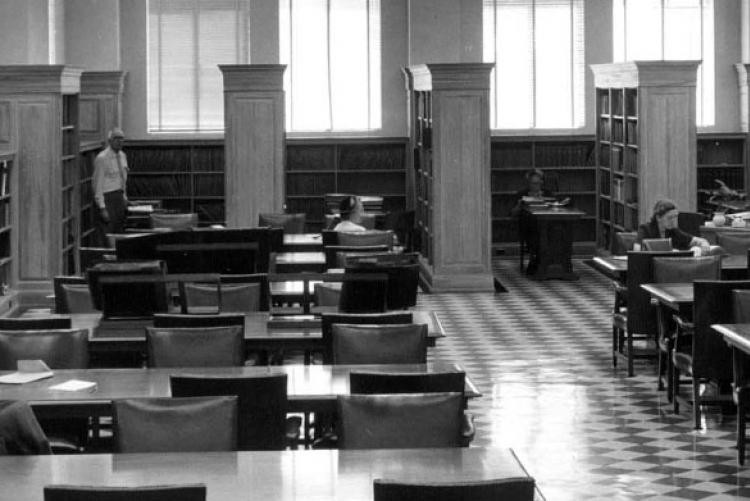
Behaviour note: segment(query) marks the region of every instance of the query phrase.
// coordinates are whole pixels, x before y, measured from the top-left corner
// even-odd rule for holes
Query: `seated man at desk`
[[[355,232],[366,231],[365,227],[359,224],[364,209],[360,198],[356,196],[349,196],[342,199],[339,208],[340,218],[334,218],[332,230],[340,232]]]
[[[549,190],[543,188],[544,182],[544,175],[542,171],[538,169],[531,169],[525,175],[527,184],[526,188],[517,191],[515,195],[517,199],[516,205],[511,210],[511,216],[518,219],[519,237],[522,246],[528,250],[530,257],[529,265],[526,271],[529,274],[533,274],[536,268],[538,259],[537,239],[534,233],[534,227],[524,220],[522,212],[522,205],[524,197],[529,197],[541,199],[554,196]],[[521,251],[523,255],[524,250],[522,247]]]
[[[673,249],[686,250],[696,247],[701,248],[701,254],[705,255],[709,253],[710,245],[706,239],[694,236],[687,233],[678,228],[678,216],[679,212],[675,203],[670,200],[663,199],[656,202],[650,221],[639,226],[634,250],[641,250],[642,243],[644,239],[655,239],[670,238]]]

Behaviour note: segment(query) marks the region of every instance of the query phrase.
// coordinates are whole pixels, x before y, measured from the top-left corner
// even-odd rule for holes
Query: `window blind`
[[[291,131],[350,131],[379,129],[381,125],[381,79],[380,4],[380,0],[280,0],[280,47],[282,63],[288,65],[285,78],[287,129]]]
[[[218,64],[245,64],[249,62],[249,0],[148,0],[148,128],[150,132],[187,132],[220,131],[224,129],[223,100],[223,83]]]
[[[484,61],[496,63],[491,76],[491,128],[496,129],[574,128],[583,126],[585,109],[584,82],[585,77],[583,0],[484,0],[483,11]]]

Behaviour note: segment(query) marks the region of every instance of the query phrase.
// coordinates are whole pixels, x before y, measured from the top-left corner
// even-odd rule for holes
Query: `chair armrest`
[[[681,332],[685,335],[692,335],[694,331],[694,324],[686,320],[678,314],[674,314],[673,319],[675,322],[677,329],[677,333]]]
[[[461,446],[465,447],[469,446],[473,439],[475,435],[474,415],[469,413],[464,413],[463,416],[461,432]]]

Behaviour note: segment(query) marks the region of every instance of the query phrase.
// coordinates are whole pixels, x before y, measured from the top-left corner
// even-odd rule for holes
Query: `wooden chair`
[[[234,325],[225,327],[175,328],[168,328],[146,327],[146,339],[149,367],[207,367],[244,366],[244,341],[243,326]]]
[[[173,397],[224,395],[234,395],[238,397],[238,410],[239,428],[238,445],[240,450],[282,450],[289,443],[297,440],[300,421],[286,421],[287,405],[287,374],[275,374],[263,376],[235,377],[211,376],[170,376],[170,384]]]
[[[413,318],[411,312],[390,312],[386,313],[370,313],[366,314],[336,313],[325,313],[321,314],[322,347],[324,364],[333,364],[333,343],[332,326],[339,323],[350,324],[366,324],[381,325],[404,324],[411,324]]]
[[[657,238],[655,239],[643,239],[642,244],[642,250],[647,251],[664,252],[672,250],[672,244],[670,238]]]
[[[413,238],[415,223],[415,211],[411,210],[409,211],[392,211],[387,213],[385,217],[384,226],[384,230],[392,230],[399,244],[408,252],[413,251]]]
[[[173,230],[181,230],[190,229],[198,225],[198,213],[152,213],[150,216],[151,228],[161,228]]]
[[[180,282],[179,287],[182,313],[187,314],[197,311],[203,313],[208,313],[210,309],[217,313],[226,312],[251,312],[260,310],[260,297],[261,293],[259,284],[249,284],[217,285],[189,282]]]
[[[375,230],[374,231],[356,232],[338,232],[338,245],[348,247],[386,246],[390,249],[393,245],[394,239],[394,232],[390,230],[383,231]]]
[[[534,501],[535,479],[528,477],[512,477],[483,481],[455,482],[409,482],[381,479],[374,479],[374,501],[499,501]]]
[[[55,313],[59,314],[80,313],[93,313],[97,311],[94,307],[90,289],[88,284],[86,278],[77,276],[55,276],[53,279],[53,287],[55,295]]]
[[[419,283],[420,269],[420,264],[408,264],[400,265],[381,262],[371,263],[360,259],[358,262],[349,264],[346,268],[346,272],[351,273],[386,273],[388,277],[386,293],[386,309],[390,310],[407,309],[417,304],[417,295]]]
[[[7,455],[51,454],[50,444],[35,415],[29,404],[23,401],[0,400],[0,456]]]
[[[51,329],[49,330],[0,330],[0,370],[17,370],[17,360],[41,359],[52,369],[83,369],[88,367],[88,331],[84,329]]]
[[[44,487],[44,501],[130,501],[134,500],[143,501],[206,501],[206,487],[202,484],[190,484],[188,485],[171,485],[136,487],[111,487],[67,485],[49,485]]]
[[[238,422],[238,404],[236,396],[210,396],[187,398],[146,398],[114,400],[112,404],[115,445],[117,451],[123,453],[166,452],[190,452],[233,451],[237,450]]]
[[[63,330],[72,328],[72,321],[70,317],[2,317],[0,320],[0,331],[27,331],[50,330]]]
[[[692,397],[694,424],[695,429],[701,429],[701,405],[724,404],[728,399],[721,395],[711,398],[701,395],[700,390],[701,383],[712,381],[724,384],[732,380],[732,352],[721,336],[711,328],[711,324],[724,323],[733,323],[733,289],[750,289],[750,280],[698,280],[694,283],[693,324],[688,324],[677,318],[681,328],[676,330],[675,348],[672,352],[672,359],[674,367],[672,389],[672,399],[675,413],[679,412],[681,374],[687,375],[692,386]],[[680,351],[682,333],[692,334],[688,343],[689,351]]]
[[[152,275],[163,276],[167,273],[165,261],[157,260],[133,260],[127,261],[101,262],[86,271],[86,277],[90,288],[94,307],[98,310],[106,310],[105,305],[109,305],[112,314],[127,313],[138,313],[149,316],[154,311],[166,311],[168,302],[165,283],[144,283],[130,284],[126,282],[103,286],[100,279],[105,276],[142,275]]]
[[[352,395],[339,396],[337,400],[338,419],[337,426],[339,448],[346,449],[411,448],[467,446],[473,431],[466,426],[463,410],[463,395],[459,393],[426,393],[410,394]]]
[[[719,232],[717,235],[717,244],[724,249],[725,252],[732,255],[746,255],[750,250],[750,233]]]
[[[359,270],[346,269],[345,275],[352,275],[351,279],[344,280],[341,287],[341,293],[339,301],[339,311],[346,313],[374,313],[385,312],[387,308],[388,278],[381,270],[372,270],[366,275],[359,274]],[[360,275],[359,278],[352,278],[356,275]],[[382,280],[376,277],[382,275]],[[372,275],[372,279],[368,278]]]
[[[616,255],[623,255],[632,250],[635,243],[637,239],[637,232],[616,232],[614,239],[614,247],[611,252]]]
[[[698,279],[710,279],[717,280],[721,278],[722,268],[722,256],[706,256],[702,257],[654,257],[653,262],[653,283],[668,283],[691,282]],[[674,341],[675,335],[672,328],[662,332],[662,328],[665,323],[661,317],[658,323],[659,329],[657,341],[658,354],[657,385],[657,390],[663,390],[662,376],[666,377],[668,389],[668,398],[671,398],[672,365],[671,354],[674,347]],[[657,312],[659,317],[664,314],[661,309]]]
[[[628,376],[634,376],[633,363],[635,359],[655,358],[657,354],[656,350],[642,349],[637,352],[634,351],[634,342],[655,343],[658,330],[657,320],[650,301],[650,295],[641,288],[641,284],[653,282],[653,257],[688,257],[693,255],[690,251],[676,252],[640,252],[630,251],[628,255],[628,270],[626,284],[627,310],[616,310],[613,315],[612,348],[613,366],[617,367],[618,358],[626,358]]]
[[[325,257],[327,269],[334,268],[341,268],[346,261],[347,257],[351,255],[368,256],[379,255],[390,251],[391,247],[383,244],[383,245],[354,246],[342,245],[324,245],[323,249]]]
[[[306,213],[295,213],[291,214],[283,213],[260,213],[258,226],[262,227],[266,226],[274,228],[282,228],[284,233],[291,234],[300,234],[305,232],[306,217]]]
[[[333,363],[349,365],[356,364],[413,364],[426,363],[427,341],[427,325],[413,324],[374,325],[334,324],[332,328],[333,344]]]

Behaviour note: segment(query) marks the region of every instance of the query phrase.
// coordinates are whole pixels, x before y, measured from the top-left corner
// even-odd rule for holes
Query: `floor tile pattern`
[[[636,363],[636,377],[627,378],[624,368],[612,369],[610,346],[612,293],[610,282],[579,260],[573,266],[581,278],[576,282],[553,281],[535,282],[520,274],[516,260],[497,260],[494,272],[509,292],[493,294],[420,294],[419,306],[436,310],[449,336],[432,349],[429,357],[461,363],[484,395],[470,403],[470,411],[476,416],[476,445],[512,447],[535,478],[546,500],[671,500],[675,499],[724,500],[750,498],[750,465],[741,468],[736,464],[734,444],[735,417],[716,408],[705,408],[703,430],[693,430],[689,406],[675,416],[664,392],[656,391],[655,366],[648,362]]]

